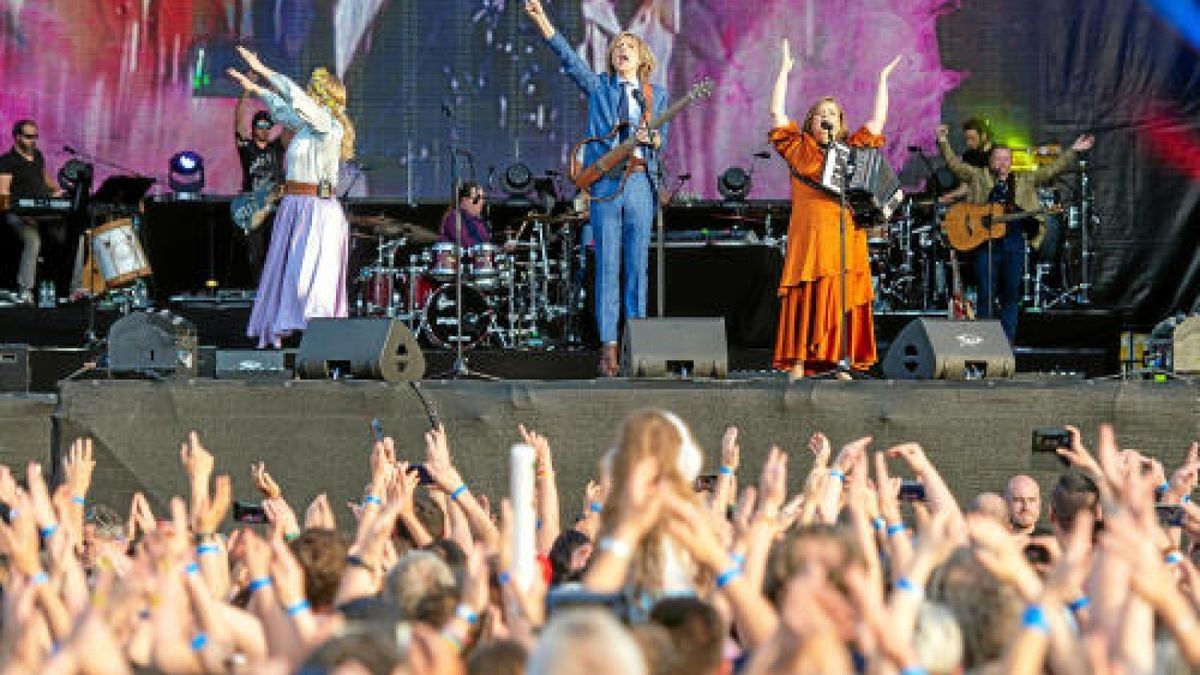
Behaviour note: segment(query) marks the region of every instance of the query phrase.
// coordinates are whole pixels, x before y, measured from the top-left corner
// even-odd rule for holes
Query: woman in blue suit
[[[587,167],[633,132],[640,143],[628,166],[619,166],[596,182],[591,189],[593,199],[590,208],[597,264],[595,298],[597,323],[603,350],[598,372],[605,376],[616,376],[619,366],[617,329],[623,306],[626,319],[646,316],[648,252],[651,228],[656,212],[658,187],[662,173],[660,156],[666,141],[666,127],[651,133],[644,126],[666,109],[668,96],[663,88],[649,83],[657,61],[644,40],[630,33],[620,33],[611,44],[608,57],[612,73],[594,73],[553,26],[539,0],[526,0],[525,10],[563,64],[564,69],[588,97],[588,137],[606,136],[621,122],[628,122],[629,130],[603,142],[586,144],[582,163]],[[624,289],[620,292],[622,263],[624,267]],[[652,99],[652,110],[646,110],[645,102]],[[628,171],[622,190],[622,180]]]

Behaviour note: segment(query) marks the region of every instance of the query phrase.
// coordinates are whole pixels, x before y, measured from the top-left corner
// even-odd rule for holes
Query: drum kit
[[[907,197],[888,223],[868,231],[868,247],[875,293],[873,309],[877,313],[900,312],[935,312],[947,309],[952,291],[951,246],[941,227],[947,208],[929,194],[912,194]],[[1090,260],[1092,256],[1092,233],[1095,225],[1088,171],[1096,169],[1081,163],[1063,174],[1077,174],[1080,182],[1069,190],[1051,185],[1038,189],[1039,210],[1043,211],[1044,236],[1027,241],[1022,284],[1022,305],[1026,312],[1088,305],[1091,301]],[[974,273],[963,265],[962,271],[970,277]]]
[[[571,214],[553,217],[532,213],[522,219],[516,232],[509,231],[502,244],[480,243],[461,249],[452,242],[437,241],[432,231],[383,216],[350,215],[355,237],[374,246],[374,259],[354,273],[352,296],[355,315],[362,317],[388,317],[403,320],[415,334],[432,346],[453,350],[460,342],[467,349],[487,344],[502,348],[543,348],[581,344],[578,318],[583,309],[582,263],[576,243],[576,227],[587,218]],[[455,283],[461,269],[461,325]]]

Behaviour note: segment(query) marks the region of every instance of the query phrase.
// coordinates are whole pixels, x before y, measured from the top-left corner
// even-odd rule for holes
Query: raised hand
[[[208,480],[212,473],[215,463],[213,455],[203,446],[196,431],[190,431],[187,443],[181,444],[180,453],[180,460],[185,472],[192,484],[193,498],[197,497],[202,493],[207,494],[208,486]]]
[[[895,68],[901,61],[904,55],[896,55],[880,72],[879,77],[882,79],[887,79]]]
[[[758,493],[759,509],[768,517],[775,517],[779,512],[786,498],[787,462],[787,455],[777,447],[772,447],[764,464],[760,480]]]
[[[1094,136],[1090,134],[1084,134],[1076,138],[1071,147],[1072,150],[1079,152],[1090,150],[1094,146],[1095,140]]]
[[[236,53],[240,56],[253,71],[264,74],[267,69],[255,53],[240,45],[235,48]]]
[[[785,73],[789,73],[794,69],[795,62],[790,49],[790,44],[788,38],[782,38],[780,48],[780,72]]]
[[[306,510],[304,525],[304,530],[315,529],[336,529],[336,519],[326,493],[321,493],[315,497]]]
[[[526,428],[523,424],[519,424],[517,429],[524,443],[535,449],[537,472],[539,476],[553,472],[553,460],[549,442],[545,436],[534,430]]]
[[[265,499],[278,499],[282,497],[281,490],[276,482],[268,472],[264,460],[251,464],[251,475],[257,488]]]
[[[286,501],[281,498],[264,499],[262,505],[268,520],[272,525],[273,533],[280,538],[300,534],[300,529],[296,515]]]
[[[216,477],[214,495],[211,499],[204,498],[194,507],[193,520],[193,526],[197,534],[211,534],[216,532],[225,516],[231,504],[231,481],[229,475],[223,475]]]
[[[873,439],[871,436],[865,436],[850,442],[843,446],[835,462],[835,467],[848,476],[854,472],[858,466],[864,462],[866,451]]]
[[[949,126],[946,124],[939,124],[936,129],[936,138],[940,141],[948,139],[949,133]]]
[[[726,429],[723,435],[721,443],[721,465],[727,467],[735,472],[738,469],[740,461],[739,428],[730,424]]]
[[[135,540],[139,532],[147,534],[155,531],[157,524],[150,506],[144,494],[140,491],[134,493],[131,502],[127,529],[129,541]]]
[[[64,471],[66,478],[66,482],[70,489],[71,497],[85,498],[92,482],[92,476],[96,463],[93,456],[93,439],[86,437],[75,439],[72,444],[64,461]]]
[[[526,0],[524,4],[524,10],[529,17],[535,20],[548,18],[540,0]]]

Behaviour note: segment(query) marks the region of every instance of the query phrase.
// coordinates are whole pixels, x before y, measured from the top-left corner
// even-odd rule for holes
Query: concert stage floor
[[[64,451],[72,438],[85,434],[95,438],[98,462],[93,502],[123,507],[134,490],[144,490],[161,509],[166,497],[186,490],[176,450],[190,429],[197,429],[217,458],[217,470],[233,474],[235,498],[255,499],[247,468],[252,460],[265,459],[297,508],[323,490],[338,503],[359,495],[365,480],[371,418],[380,418],[385,432],[396,438],[401,458],[420,459],[423,433],[432,415],[447,426],[461,469],[476,491],[495,496],[506,492],[506,455],[519,421],[545,432],[554,446],[565,515],[573,515],[585,481],[595,475],[598,459],[614,441],[615,428],[628,412],[651,405],[676,411],[692,425],[706,454],[706,471],[716,470],[718,441],[726,424],[742,428],[743,480],[754,477],[771,443],[793,453],[790,480],[797,489],[809,462],[806,440],[815,429],[825,431],[837,445],[864,433],[874,436],[876,449],[901,441],[921,441],[960,496],[1000,489],[1010,474],[1029,471],[1047,488],[1061,468],[1055,457],[1030,453],[1031,428],[1073,423],[1092,440],[1099,422],[1115,422],[1123,446],[1144,449],[1170,465],[1181,458],[1190,441],[1200,436],[1200,383],[1178,380],[1163,382],[1078,379],[1070,377],[1024,376],[1009,381],[927,382],[751,379],[716,381],[641,380],[517,381],[424,381],[416,386],[359,381],[76,381],[64,383],[52,420],[53,436],[32,455],[30,445],[9,446],[16,427],[29,437],[44,433],[48,404],[16,397],[1,399],[0,460],[10,465]]]

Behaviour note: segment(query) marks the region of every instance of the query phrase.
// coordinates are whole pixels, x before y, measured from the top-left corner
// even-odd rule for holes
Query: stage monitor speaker
[[[194,325],[190,321],[167,310],[132,313],[114,322],[108,332],[108,371],[115,373],[145,374],[163,376],[196,377],[198,358],[197,333]]]
[[[946,379],[955,380],[1011,378],[1015,372],[1014,354],[998,321],[959,321],[940,319],[918,318],[906,325],[894,339],[883,361],[882,370],[887,379]]]
[[[301,340],[296,360],[296,372],[299,377],[307,379],[380,379],[391,382],[419,380],[425,373],[425,359],[416,338],[402,321],[395,319],[336,319],[320,318],[310,320]]]
[[[27,392],[30,387],[31,376],[29,348],[28,344],[0,344],[0,392]]]
[[[621,362],[621,375],[628,377],[661,377],[668,376],[725,378],[728,371],[728,354],[724,318],[671,318],[631,319],[626,321]]]
[[[1178,324],[1173,332],[1172,353],[1173,372],[1183,374],[1200,374],[1200,315],[1188,317]]]

